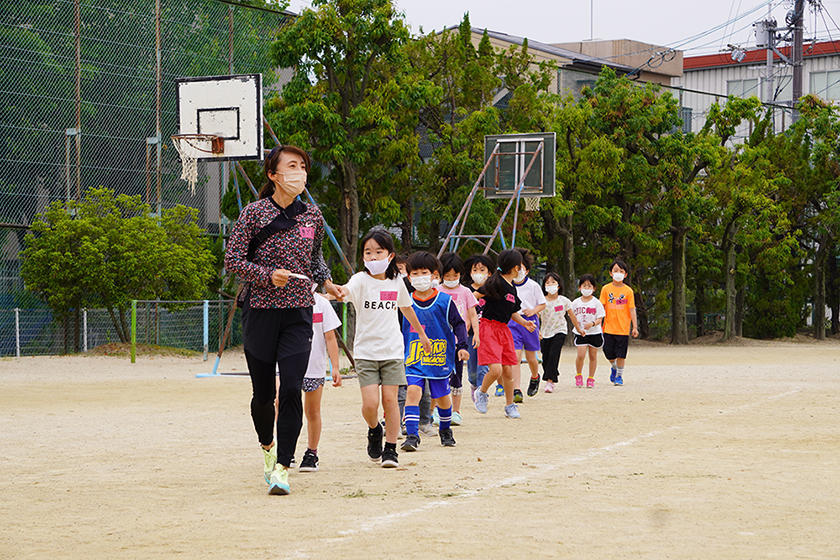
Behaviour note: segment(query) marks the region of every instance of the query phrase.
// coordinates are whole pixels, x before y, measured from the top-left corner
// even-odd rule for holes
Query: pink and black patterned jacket
[[[247,205],[242,211],[229,238],[224,261],[226,270],[237,275],[242,281],[251,283],[249,305],[253,308],[295,308],[312,306],[314,302],[310,282],[292,276],[285,287],[279,288],[271,283],[271,273],[275,270],[281,268],[307,276],[319,284],[330,279],[330,272],[324,260],[321,247],[324,235],[323,217],[317,206],[296,200],[286,209],[281,208],[270,196]],[[290,227],[271,236],[256,250],[253,261],[247,260],[249,242],[259,231],[281,213],[293,223]]]

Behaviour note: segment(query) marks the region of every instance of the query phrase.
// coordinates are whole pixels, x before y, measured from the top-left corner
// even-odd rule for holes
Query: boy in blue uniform
[[[464,362],[468,359],[466,326],[455,304],[449,296],[433,287],[432,280],[435,274],[440,275],[441,264],[436,257],[427,252],[420,251],[410,256],[407,263],[410,281],[415,290],[412,295],[413,307],[417,317],[432,345],[431,355],[425,353],[420,345],[419,334],[403,319],[402,329],[405,345],[405,371],[408,384],[404,420],[408,436],[400,448],[405,451],[415,451],[420,443],[419,432],[419,406],[424,382],[428,381],[432,399],[437,399],[441,445],[454,448],[455,442],[451,429],[452,403],[450,392],[449,377],[454,368],[456,358]]]

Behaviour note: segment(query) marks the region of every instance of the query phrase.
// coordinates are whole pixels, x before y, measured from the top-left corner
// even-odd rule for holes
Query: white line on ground
[[[341,543],[356,535],[370,532],[405,518],[433,509],[454,505],[491,490],[507,487],[543,476],[564,466],[580,463],[661,435],[667,432],[679,430],[696,423],[706,420],[708,418],[701,418],[682,425],[676,425],[642,434],[598,448],[592,448],[578,455],[569,457],[557,463],[542,465],[529,469],[527,473],[515,476],[478,488],[465,491],[457,495],[444,499],[431,501],[411,510],[389,513],[360,523],[358,527],[339,531],[337,537],[329,537],[319,540],[331,543]],[[802,388],[797,388],[728,409],[718,411],[718,416],[736,413],[799,393]],[[300,549],[291,554],[290,558],[310,558],[310,554]]]

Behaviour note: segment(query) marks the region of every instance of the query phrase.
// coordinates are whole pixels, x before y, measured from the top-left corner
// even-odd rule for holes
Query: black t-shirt
[[[493,320],[505,323],[509,322],[512,314],[520,310],[521,305],[521,301],[517,295],[516,289],[505,281],[505,293],[502,299],[492,299],[484,296],[485,305],[482,314],[482,318]]]

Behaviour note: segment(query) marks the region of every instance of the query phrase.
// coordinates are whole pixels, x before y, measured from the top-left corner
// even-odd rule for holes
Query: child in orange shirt
[[[623,282],[628,274],[628,267],[621,259],[615,259],[610,268],[612,282],[603,286],[599,298],[605,309],[606,315],[603,325],[604,341],[604,354],[612,366],[610,380],[615,386],[623,386],[623,378],[630,333],[634,338],[638,337],[638,325],[633,290]]]

